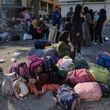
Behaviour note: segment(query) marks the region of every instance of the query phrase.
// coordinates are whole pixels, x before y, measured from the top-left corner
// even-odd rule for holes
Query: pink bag
[[[100,100],[102,96],[102,94],[99,84],[96,82],[86,82],[84,83],[80,83],[75,86],[74,89],[75,92],[80,95],[80,99],[82,99],[88,101]]]
[[[35,55],[33,55],[29,57],[28,60],[28,65],[30,73],[34,73],[34,68],[40,66],[38,65],[43,65],[43,60]]]
[[[12,65],[11,66],[9,69],[9,73],[11,73],[15,72],[16,73],[23,78],[26,79],[29,77],[30,73],[29,74],[29,69],[26,63],[24,62],[20,63],[16,63]]]
[[[87,69],[79,69],[72,71],[68,73],[66,80],[68,80],[74,85],[78,83],[87,82],[94,82],[95,81],[93,77]]]

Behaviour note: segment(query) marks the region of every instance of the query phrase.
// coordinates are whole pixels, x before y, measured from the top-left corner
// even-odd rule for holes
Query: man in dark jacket
[[[55,10],[52,15],[52,18],[53,26],[57,26],[58,30],[60,27],[61,17],[61,13],[60,13],[58,5],[57,7],[56,5]]]
[[[99,20],[98,18],[97,24],[95,29],[96,29],[95,41],[96,43],[98,38],[99,39],[99,43],[102,45],[103,44],[102,35],[103,25],[107,17],[106,14],[106,10],[104,9],[100,9],[99,16]]]
[[[68,14],[67,12],[67,17],[68,17],[72,18],[73,14],[73,7],[70,7]]]

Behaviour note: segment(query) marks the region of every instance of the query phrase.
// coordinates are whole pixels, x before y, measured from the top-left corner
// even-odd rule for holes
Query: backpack
[[[91,74],[94,78],[95,80],[101,83],[103,83],[107,84],[109,76],[110,76],[109,73],[107,69],[97,65],[93,65],[95,66],[90,66],[90,69],[89,70]]]
[[[88,69],[89,67],[88,63],[84,60],[80,59],[82,60],[74,60],[73,62],[75,66],[75,69],[79,69],[83,68]]]
[[[110,87],[109,89],[108,85],[104,84],[100,84],[102,83],[99,84],[102,92],[102,96],[105,97],[110,97]]]
[[[22,99],[24,97],[28,94],[28,89],[26,85],[26,81],[22,78],[18,77],[18,74],[14,72],[12,73],[6,74],[4,75],[4,79],[2,83],[2,94],[5,95],[13,97],[13,96],[18,99]]]
[[[70,81],[73,85],[76,85],[78,83],[88,82],[92,82],[95,81],[93,77],[90,73],[89,70],[85,69],[79,69],[72,71],[68,72],[67,76],[66,81]]]
[[[43,58],[43,62],[44,70],[45,72],[54,71],[58,71],[58,69],[56,65],[51,57],[52,56],[47,56]]]
[[[70,56],[70,48],[66,43],[62,42],[58,42],[55,46],[58,56],[62,58],[63,57],[67,55],[68,56]]]
[[[107,55],[106,53],[102,53],[98,55],[96,59],[96,62],[97,64],[106,68],[110,68],[110,55]]]
[[[28,88],[26,84],[26,81],[24,79],[20,78],[19,78],[13,82],[13,87],[15,95],[18,99],[24,98],[29,92]]]
[[[2,84],[2,93],[3,95],[12,96],[14,95],[13,85],[13,81],[17,79],[18,79],[18,75],[14,72],[13,73],[5,74],[4,77]]]
[[[80,98],[80,99],[88,101],[91,101],[100,100],[102,96],[102,94],[99,84],[96,82],[83,82],[85,83],[80,83],[76,84],[76,86],[74,88],[75,93],[79,94]]]
[[[73,62],[73,60],[68,56],[66,56],[58,60],[57,65],[57,67],[61,70],[63,70],[67,72],[75,68]]]
[[[57,95],[58,102],[62,105],[65,110],[75,110],[71,108],[73,107],[72,106],[74,102],[75,101],[79,99],[79,95],[75,93],[71,87],[65,84],[64,84],[58,88]],[[77,104],[73,105],[76,106],[76,105]]]
[[[60,74],[59,73],[59,69],[58,68],[51,57],[49,56],[45,57],[44,56],[43,61],[44,73],[47,73],[49,81],[49,83],[56,83],[61,84],[62,82],[62,78]]]
[[[23,78],[26,79],[29,77],[30,73],[29,74],[29,69],[26,63],[24,62],[20,63],[17,63],[12,65],[9,70],[9,73],[15,72],[16,73]]]
[[[34,74],[34,68],[40,66],[38,65],[43,65],[43,60],[35,55],[31,55],[33,56],[29,56],[28,59],[28,67],[31,74]]]

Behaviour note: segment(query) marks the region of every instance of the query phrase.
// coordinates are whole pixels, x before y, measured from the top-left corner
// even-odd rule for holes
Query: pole
[[[106,11],[106,0],[104,0],[104,8]]]

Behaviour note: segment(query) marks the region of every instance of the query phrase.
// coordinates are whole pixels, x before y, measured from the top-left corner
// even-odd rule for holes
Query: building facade
[[[47,15],[47,14],[52,12],[53,11],[55,6],[59,4],[58,0],[41,0],[39,4],[39,9],[40,7],[39,12],[39,14],[42,15]]]
[[[32,8],[31,4],[32,6],[32,0],[0,0],[0,9],[1,15],[3,18],[8,17],[8,18],[11,17],[19,17],[19,14],[22,7],[31,7]],[[39,5],[39,14],[44,15],[45,15],[49,12],[53,12],[52,11],[57,4],[58,6],[58,0],[40,0]]]
[[[89,1],[85,3],[85,6],[88,6],[89,8],[95,10],[93,11],[98,10],[102,8],[105,8],[107,12],[107,16],[109,20],[110,16],[110,0],[96,0],[96,1],[99,1],[97,2],[93,2],[91,1],[95,1],[95,0],[87,0]],[[73,10],[77,4],[83,4],[82,0],[59,0],[61,8],[61,13],[63,17],[65,17],[67,13],[68,12],[70,7],[73,7]]]

